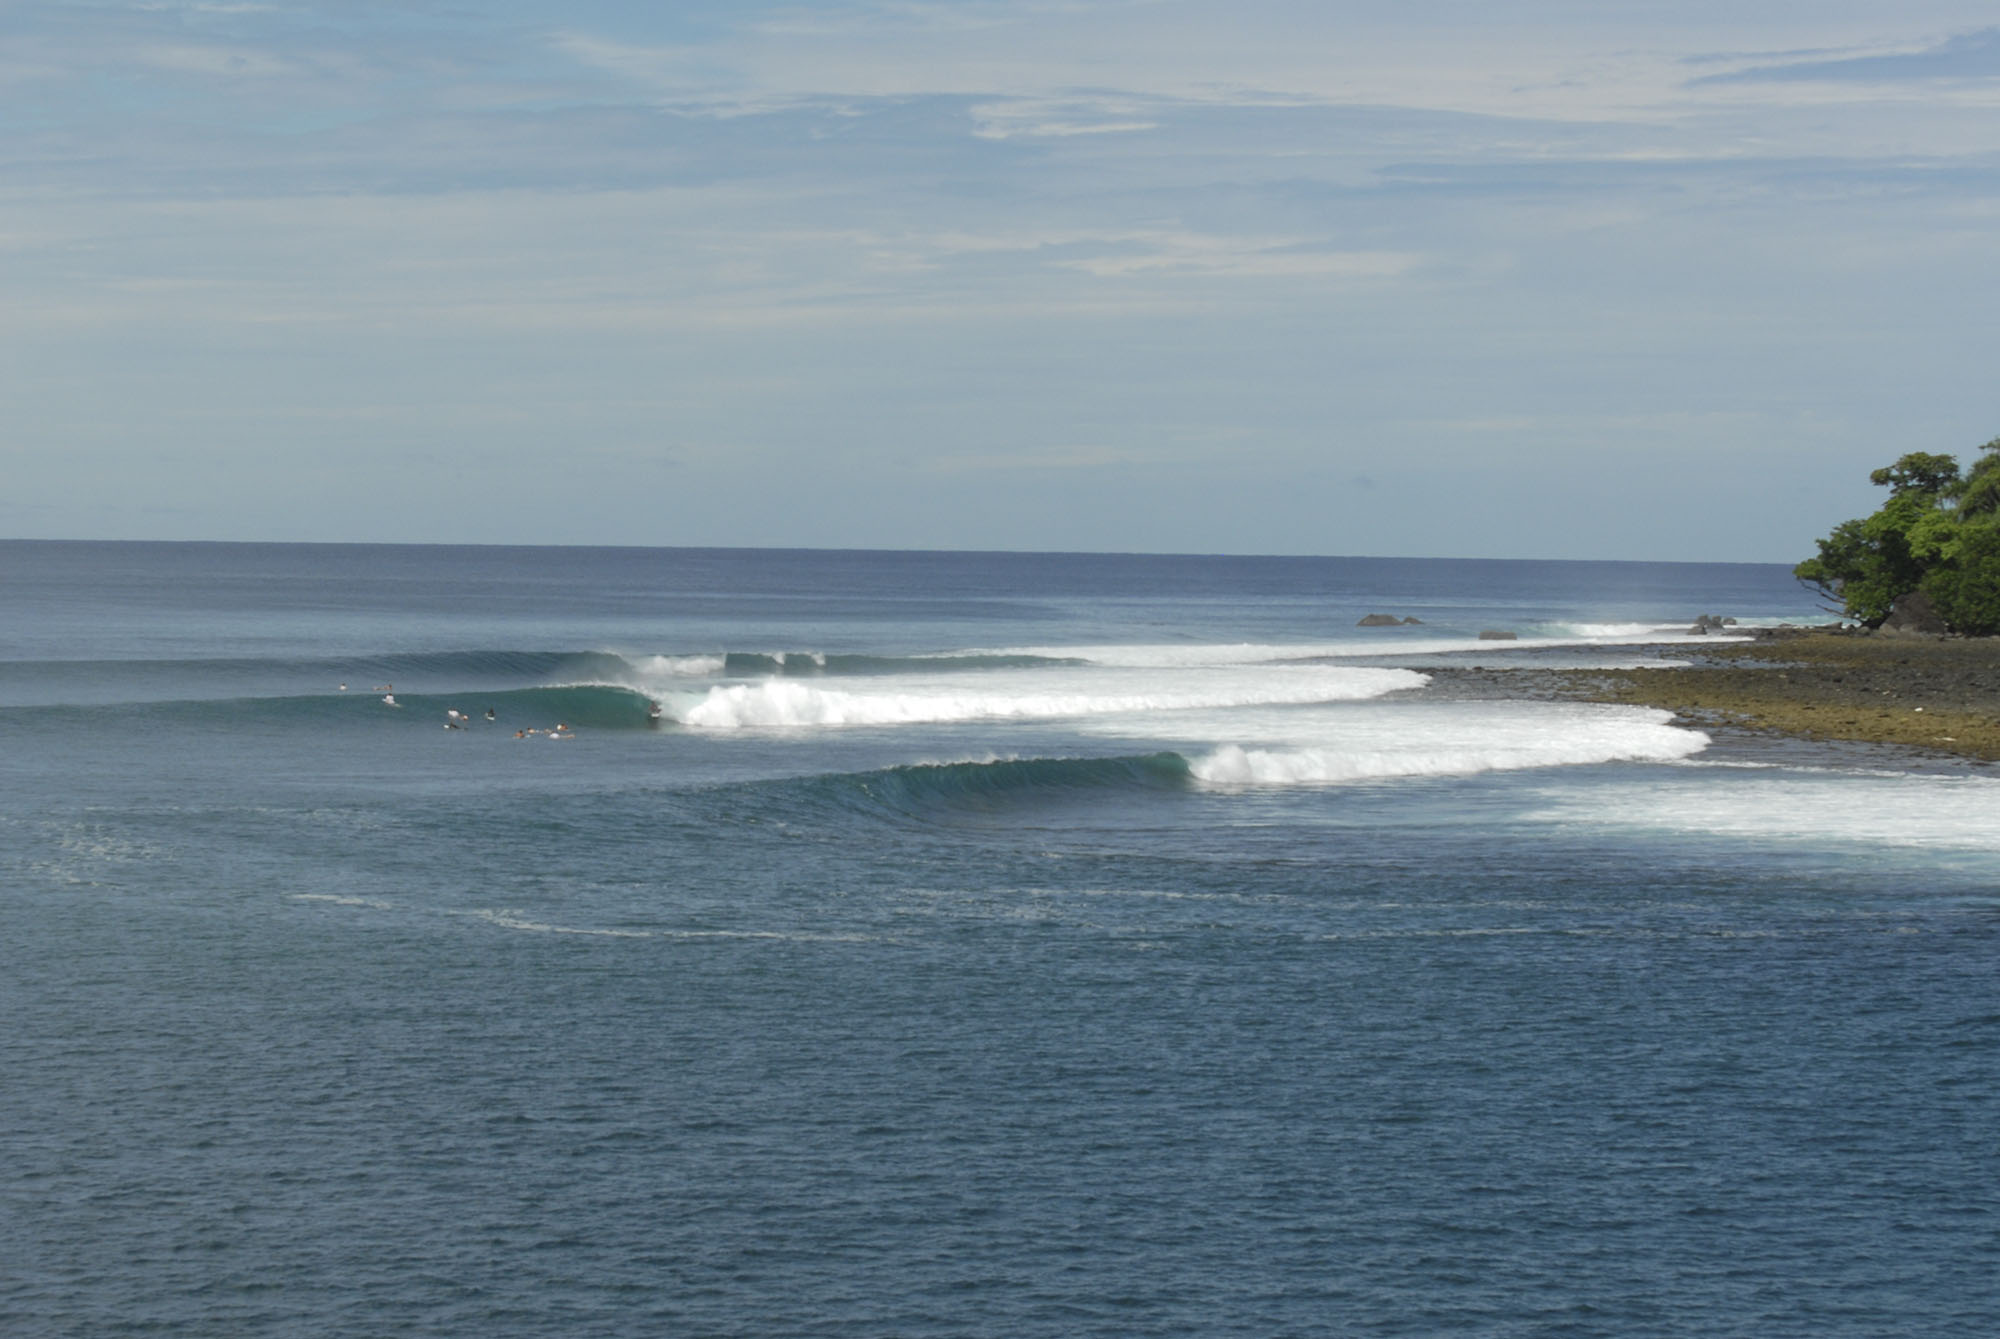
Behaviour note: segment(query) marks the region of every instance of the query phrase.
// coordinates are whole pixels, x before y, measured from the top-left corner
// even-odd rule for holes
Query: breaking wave
[[[904,684],[884,691],[821,687],[783,680],[715,686],[693,702],[668,701],[667,714],[684,725],[705,730],[929,724],[991,720],[1041,720],[1121,714],[1352,701],[1421,686],[1428,677],[1408,670],[1354,667],[1215,677],[1175,688],[1159,680],[1122,678],[1099,688],[1096,680],[1059,676],[1054,679],[967,691],[933,683]]]
[[[779,809],[796,817],[808,811],[866,812],[918,818],[940,810],[975,810],[1112,792],[1171,792],[1333,784],[1630,761],[1672,762],[1699,751],[1709,743],[1706,735],[1667,726],[1662,721],[1625,719],[1623,731],[1602,730],[1593,738],[1557,738],[1540,748],[1521,746],[1445,750],[1419,747],[1402,751],[1324,747],[1252,749],[1227,744],[1191,759],[1178,750],[1112,756],[1004,758],[911,764],[858,773],[825,774],[748,784],[781,800]]]
[[[1224,745],[1190,763],[1190,772],[1198,780],[1219,786],[1310,785],[1415,777],[1469,775],[1485,772],[1624,762],[1669,762],[1687,758],[1709,746],[1708,735],[1660,723],[1652,727],[1634,726],[1618,733],[1556,734],[1542,741],[1495,740],[1440,747],[1339,749],[1334,747],[1258,748]]]

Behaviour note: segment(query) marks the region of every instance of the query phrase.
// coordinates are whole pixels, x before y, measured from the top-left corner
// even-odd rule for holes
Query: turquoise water
[[[1772,622],[1816,613],[1777,567],[580,550],[0,544],[0,1329],[9,1334],[364,1335],[1983,1335],[2000,1321],[2000,1208],[1993,1131],[2000,1085],[2000,793],[1983,773],[1707,738],[1644,710],[1461,699],[1427,673],[1452,664],[1627,663],[1704,612]],[[1389,631],[1353,626],[1375,610],[1423,620]]]

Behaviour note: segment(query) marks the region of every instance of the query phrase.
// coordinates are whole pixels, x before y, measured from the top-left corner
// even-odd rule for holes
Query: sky
[[[1797,562],[1832,524],[1878,505],[1867,473],[1911,449],[1971,456],[2000,432],[2000,13],[1988,0],[1481,0],[857,0],[626,2],[0,0],[0,537],[1007,549]]]

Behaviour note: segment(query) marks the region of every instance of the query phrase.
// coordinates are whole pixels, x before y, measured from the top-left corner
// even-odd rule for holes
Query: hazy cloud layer
[[[2000,195],[2000,32],[1979,4],[1769,3],[1748,21],[1719,4],[942,3],[630,4],[14,4],[0,58],[0,331],[9,483],[0,534],[1013,547],[1793,559],[1827,523],[1871,506],[1866,471],[1906,449],[1969,450],[2000,430],[1989,385]]]

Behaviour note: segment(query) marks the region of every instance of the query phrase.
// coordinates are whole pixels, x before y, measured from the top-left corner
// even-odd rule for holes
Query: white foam
[[[679,656],[654,655],[641,657],[619,656],[641,679],[678,679],[712,677],[723,672],[726,666],[725,656],[717,655],[701,655]],[[615,686],[642,687],[644,682],[636,684],[621,684]]]
[[[1692,632],[1695,616],[1672,622],[1556,622],[1533,625],[1557,636],[1578,638],[1588,642],[1628,643],[1641,642],[1703,643],[1718,639],[1743,640],[1751,630],[1783,626],[1822,626],[1839,620],[1808,616],[1801,618],[1743,617],[1721,627],[1711,627],[1705,634]]]
[[[684,725],[711,730],[784,727],[886,726],[988,720],[1058,719],[1356,700],[1421,686],[1428,677],[1409,670],[1354,667],[1293,666],[1221,671],[1184,670],[1170,675],[1106,671],[1010,671],[972,676],[900,676],[863,688],[833,688],[784,680],[713,686],[697,701],[667,703],[668,712]]]
[[[1546,821],[1632,829],[1798,842],[1816,847],[1915,848],[2000,854],[2000,827],[1992,819],[2000,809],[2000,780],[1989,778],[1823,771],[1732,777],[1704,768],[1654,786],[1601,788],[1585,794],[1550,791],[1547,805],[1530,816]]]
[[[1654,638],[1686,633],[1694,621],[1690,620],[1668,624],[1631,622],[1619,623],[1569,623],[1552,625],[1560,634],[1588,640],[1620,640],[1625,641]]]
[[[1191,761],[1190,770],[1198,780],[1220,786],[1316,785],[1406,777],[1469,775],[1485,772],[1599,764],[1618,761],[1668,762],[1686,758],[1708,746],[1707,735],[1671,725],[1671,714],[1651,709],[1580,704],[1468,703],[1424,705],[1420,712],[1376,707],[1310,722],[1236,722],[1236,738]],[[1247,746],[1240,741],[1282,732],[1286,742],[1278,746]]]

